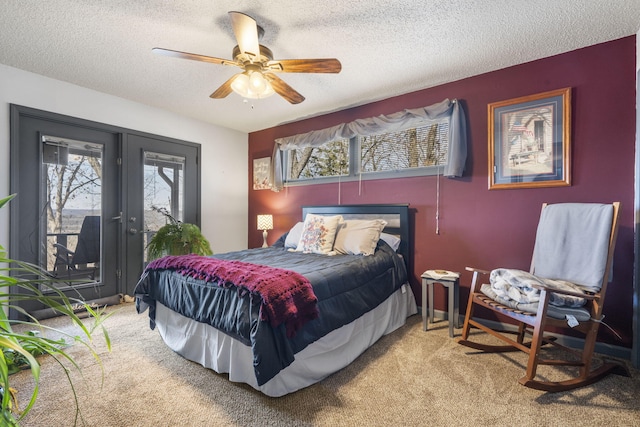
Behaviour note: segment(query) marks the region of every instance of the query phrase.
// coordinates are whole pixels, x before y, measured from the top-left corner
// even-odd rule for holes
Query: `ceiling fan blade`
[[[155,53],[160,55],[192,60],[217,64],[226,65],[241,66],[234,61],[220,58],[207,56],[196,54],[178,51],[155,47],[151,50]]]
[[[256,21],[252,18],[244,13],[231,11],[229,14],[231,18],[233,30],[240,50],[242,53],[256,57],[259,61],[260,55],[258,28]]]
[[[271,71],[277,72],[302,73],[339,73],[342,67],[340,61],[334,58],[329,58],[325,59],[292,59],[273,61],[267,62],[266,67]]]
[[[210,98],[217,99],[221,99],[227,97],[232,91],[231,85],[233,81],[239,75],[237,74],[236,74],[230,78],[217,89],[210,96]]]
[[[275,92],[292,104],[297,104],[302,102],[306,99],[299,93],[276,75],[271,73],[264,73],[264,77],[269,81]]]

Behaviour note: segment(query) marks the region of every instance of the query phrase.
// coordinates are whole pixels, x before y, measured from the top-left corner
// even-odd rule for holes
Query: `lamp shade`
[[[269,214],[265,214],[263,215],[258,215],[257,218],[257,229],[260,230],[272,230],[273,228],[273,216]]]

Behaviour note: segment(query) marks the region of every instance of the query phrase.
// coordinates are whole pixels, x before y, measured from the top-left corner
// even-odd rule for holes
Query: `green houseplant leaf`
[[[110,314],[105,314],[103,310],[95,310],[82,300],[66,296],[63,290],[69,290],[70,286],[58,283],[45,271],[36,265],[7,258],[5,248],[0,245],[0,331],[0,425],[15,426],[26,415],[35,404],[39,389],[40,367],[37,356],[48,355],[56,360],[60,365],[65,360],[80,371],[80,367],[64,349],[68,345],[67,341],[84,345],[101,367],[100,358],[92,338],[95,331],[101,329],[108,351],[111,347],[109,336],[103,324]],[[36,301],[68,317],[78,328],[80,332],[76,335],[44,325],[24,310],[18,303],[26,301]],[[11,374],[23,368],[29,368],[33,377],[34,387],[27,406],[21,410],[15,402],[11,385]],[[10,319],[6,314],[13,308],[27,320]],[[91,321],[83,321],[77,314],[79,308],[88,313]],[[46,337],[46,332],[53,332],[65,338],[54,340]],[[0,208],[8,203],[15,195],[0,199]],[[25,331],[14,329],[15,325],[27,325],[30,329]],[[67,369],[62,366],[72,389],[75,392]],[[80,415],[77,398],[76,400],[76,417]]]

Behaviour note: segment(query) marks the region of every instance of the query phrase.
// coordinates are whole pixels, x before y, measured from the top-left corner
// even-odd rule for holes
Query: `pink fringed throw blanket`
[[[183,275],[207,281],[217,281],[219,286],[227,287],[233,285],[257,294],[261,297],[261,319],[269,322],[275,328],[284,322],[288,337],[292,337],[303,324],[318,317],[317,298],[313,292],[310,282],[303,276],[293,271],[272,267],[238,261],[231,261],[195,255],[184,255],[182,256],[166,256],[155,260],[148,264],[146,270],[159,270],[163,269],[174,270]]]

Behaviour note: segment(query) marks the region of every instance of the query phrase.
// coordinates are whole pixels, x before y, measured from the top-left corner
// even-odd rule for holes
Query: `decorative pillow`
[[[291,248],[295,249],[297,246],[301,236],[304,222],[299,222],[293,226],[288,233],[285,239],[284,248]]]
[[[302,228],[302,232],[296,250],[307,253],[311,253],[328,254],[332,251],[337,229],[339,224],[342,220],[342,216],[338,215],[332,216],[326,216],[311,214],[307,214]]]
[[[384,240],[393,250],[397,252],[398,249],[401,242],[401,239],[397,236],[385,233],[381,233],[380,235],[380,239]]]
[[[376,248],[381,233],[387,222],[380,219],[374,220],[346,220],[339,228],[335,239],[334,248],[336,252],[344,254],[363,255],[372,255]]]

